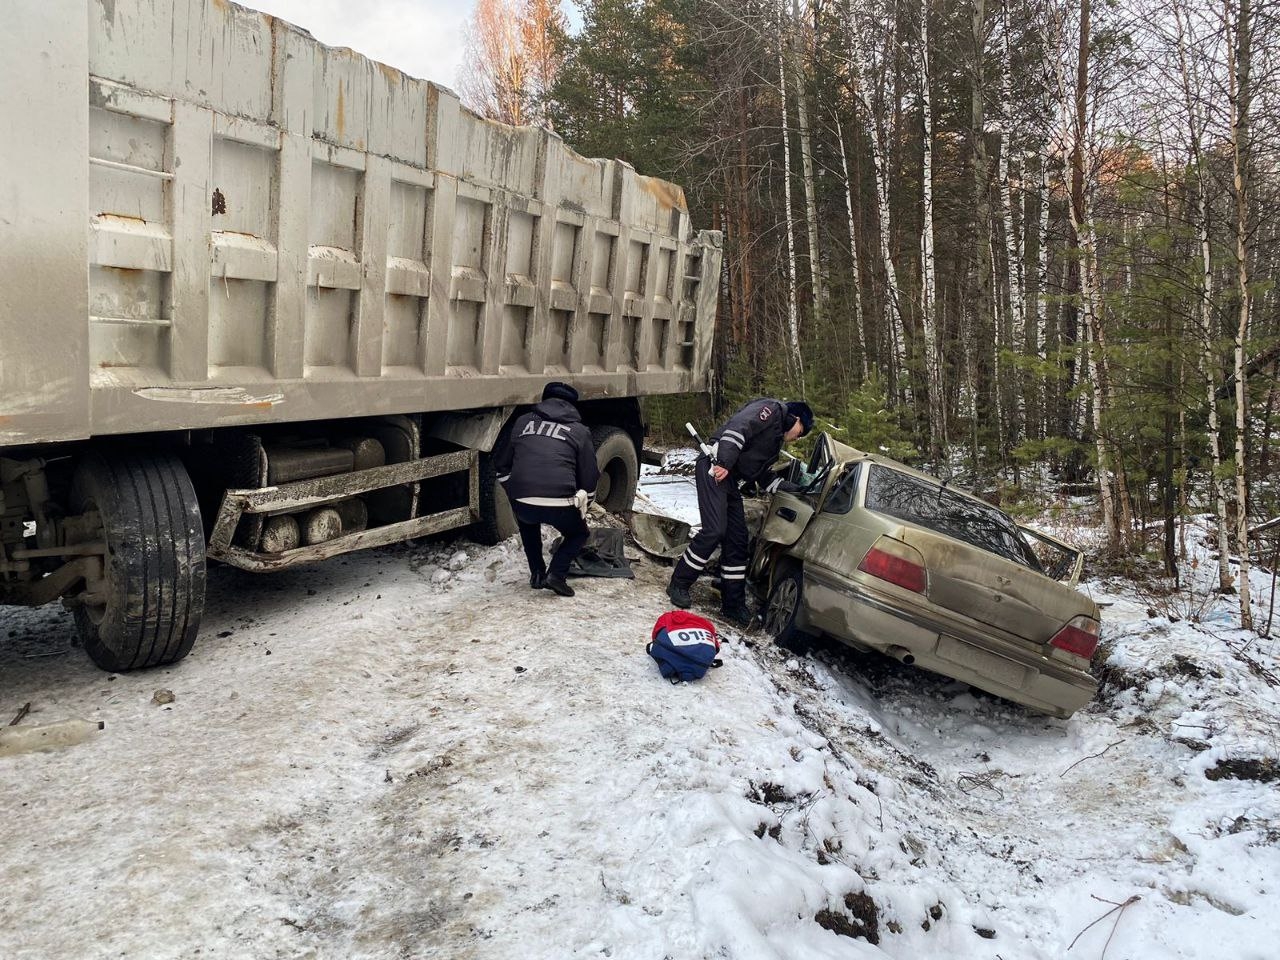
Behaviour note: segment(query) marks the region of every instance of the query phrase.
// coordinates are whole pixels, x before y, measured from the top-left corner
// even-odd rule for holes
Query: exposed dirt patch
[[[943,915],[943,908],[941,903],[937,903],[929,908],[928,915],[921,925],[921,929],[927,932],[931,929],[932,923],[941,919]]]
[[[752,784],[752,799],[770,805],[787,803],[795,798],[786,789],[774,783],[766,781],[760,784]]]
[[[1226,779],[1247,780],[1262,782],[1273,782],[1280,779],[1280,762],[1269,758],[1238,758],[1219,761],[1215,766],[1205,771],[1206,779],[1217,781]]]
[[[879,910],[873,899],[864,892],[845,894],[843,911],[826,909],[818,912],[814,918],[819,925],[842,936],[864,939],[874,945],[879,944]]]
[[[1205,675],[1205,671],[1197,664],[1189,658],[1181,654],[1175,654],[1173,658],[1173,670],[1182,676],[1192,679],[1202,679]]]

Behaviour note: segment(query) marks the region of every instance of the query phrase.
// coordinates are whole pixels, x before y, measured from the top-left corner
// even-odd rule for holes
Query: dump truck
[[[515,532],[509,506],[495,481],[492,453],[511,421],[554,379],[576,386],[603,472],[597,500],[609,510],[630,508],[644,433],[639,397],[706,390],[721,260],[720,234],[694,231],[681,188],[638,173],[623,161],[582,158],[548,130],[493,123],[467,110],[452,91],[318,41],[294,24],[221,0],[18,0],[5,8],[6,55],[0,68],[0,605],[67,604],[91,660],[111,672],[171,663],[188,654],[199,630],[208,560],[263,572],[454,529],[491,543]]]

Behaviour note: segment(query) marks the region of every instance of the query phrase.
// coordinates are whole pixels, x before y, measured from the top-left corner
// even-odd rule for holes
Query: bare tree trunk
[[[922,280],[921,309],[921,324],[929,406],[929,431],[931,454],[938,457],[947,441],[947,431],[941,371],[939,340],[935,322],[936,292],[933,215],[933,132],[929,40],[929,0],[920,0],[920,69],[921,109],[923,124],[922,149],[922,183],[923,205],[921,232]]]
[[[991,315],[994,334],[994,349],[988,357],[991,371],[991,394],[994,404],[996,435],[996,449],[1002,462],[1009,448],[1006,441],[1012,441],[1011,415],[1009,409],[1009,392],[1006,377],[1008,366],[1004,359],[1012,345],[1009,321],[1003,297],[997,295],[995,288],[998,271],[995,236],[996,230],[992,221],[987,232],[987,264],[992,292],[991,299]]]
[[[1214,495],[1216,527],[1219,556],[1219,590],[1225,594],[1235,587],[1230,569],[1227,512],[1227,482],[1222,472],[1221,433],[1214,372],[1217,365],[1214,353],[1213,310],[1214,284],[1206,176],[1201,148],[1201,117],[1198,104],[1199,91],[1193,89],[1183,17],[1186,12],[1180,2],[1175,4],[1174,11],[1177,23],[1179,66],[1187,115],[1189,146],[1196,171],[1197,189],[1196,227],[1201,259],[1201,287],[1197,314],[1202,342],[1202,367],[1208,419],[1208,438],[1211,456],[1210,487]]]
[[[792,376],[803,397],[804,387],[803,364],[799,338],[797,300],[797,278],[793,212],[791,188],[791,166],[787,79],[783,50],[785,31],[779,39],[777,58],[780,81],[779,87],[781,95],[781,121],[784,151],[784,188],[786,229],[788,256],[788,291],[787,302],[788,318],[789,354]],[[785,23],[785,8],[780,8],[781,19]]]
[[[1010,22],[1007,0],[1001,1],[1003,35],[1000,80],[1001,145],[998,171],[1006,259],[1009,312],[1007,320],[1010,330],[1009,348],[1020,355],[1026,355],[1028,330],[1024,311],[1022,250],[1012,213],[1017,202],[1015,179],[1012,174],[1013,122],[1010,106],[1011,96],[1011,79]],[[1020,368],[1014,367],[1009,372],[1012,383],[1015,411],[1009,434],[1010,443],[1016,442],[1026,421],[1025,391],[1020,387],[1024,377]]]
[[[855,92],[866,118],[876,190],[881,256],[886,273],[888,292],[884,306],[885,316],[897,372],[906,372],[905,334],[901,309],[901,301],[896,269],[890,250],[891,230],[890,210],[885,171],[885,159],[875,111],[868,95],[863,75],[861,54],[852,0],[846,0],[850,35],[850,64]]]
[[[1270,381],[1261,422],[1264,426],[1264,430],[1259,458],[1257,475],[1263,477],[1270,476],[1270,460],[1273,447],[1270,425],[1276,408],[1277,395],[1280,390],[1280,361],[1273,361],[1271,368]]]
[[[1039,159],[1040,167],[1039,209],[1035,224],[1035,233],[1037,254],[1036,275],[1036,295],[1035,354],[1041,362],[1047,360],[1049,281],[1048,228],[1050,209],[1048,147],[1046,143]],[[1050,388],[1042,376],[1036,376],[1028,385],[1028,389],[1035,395],[1037,438],[1048,436],[1050,429]]]
[[[1064,179],[1072,186],[1068,206],[1071,224],[1081,250],[1081,303],[1085,324],[1084,336],[1080,337],[1080,347],[1092,387],[1091,419],[1094,435],[1097,475],[1104,525],[1113,548],[1119,548],[1122,539],[1115,501],[1110,453],[1102,429],[1102,417],[1106,404],[1098,364],[1102,351],[1101,331],[1098,322],[1101,304],[1098,286],[1096,243],[1089,206],[1085,172],[1085,140],[1088,130],[1087,107],[1089,90],[1090,0],[1080,0],[1079,38],[1076,65],[1076,84],[1073,96],[1069,100],[1060,56],[1058,60],[1058,78],[1065,137],[1072,147],[1069,160],[1070,170],[1064,169]]]
[[[792,73],[796,88],[797,115],[801,150],[803,184],[805,196],[811,282],[812,286],[813,316],[817,328],[821,329],[822,312],[826,297],[820,252],[811,134],[808,118],[806,81],[802,58],[797,48],[796,34],[802,34],[803,27],[799,11],[798,0],[792,0],[793,30],[792,50],[793,66]]]
[[[1248,508],[1246,462],[1248,392],[1245,371],[1245,343],[1249,329],[1251,297],[1248,255],[1249,227],[1248,211],[1250,148],[1249,113],[1251,97],[1252,17],[1251,0],[1239,0],[1236,14],[1234,36],[1228,35],[1228,74],[1231,109],[1232,187],[1235,203],[1235,251],[1238,306],[1238,320],[1234,345],[1234,360],[1236,412],[1235,472],[1236,488],[1236,545],[1239,557],[1238,590],[1242,629],[1252,629],[1252,619],[1249,575]],[[1230,0],[1225,0],[1227,25],[1231,23]]]
[[[1047,337],[1047,321],[1049,290],[1048,230],[1050,206],[1048,149],[1047,145],[1041,159],[1040,206],[1037,232],[1038,246],[1038,262],[1037,267],[1038,283],[1037,322],[1036,326],[1037,354],[1041,360],[1047,359],[1046,343]]]
[[[974,297],[975,334],[982,350],[976,366],[975,397],[977,417],[988,425],[994,423],[998,428],[1001,418],[1001,407],[997,379],[998,365],[997,342],[999,338],[995,315],[991,262],[992,228],[989,175],[990,167],[985,134],[985,53],[987,33],[985,0],[973,0],[970,41],[972,58],[971,71],[970,134],[973,157],[972,164],[973,221],[977,229],[975,240],[976,278]]]
[[[1178,404],[1179,457],[1180,471],[1178,506],[1179,519],[1178,530],[1178,560],[1185,565],[1187,558],[1186,535],[1188,511],[1188,490],[1190,483],[1188,468],[1188,442],[1185,404]],[[1179,361],[1179,370],[1178,393],[1183,394],[1186,381],[1186,361],[1184,355]]]
[[[838,114],[836,120],[842,167],[846,190],[846,200],[853,285],[853,319],[855,336],[861,355],[861,362],[863,381],[868,377],[869,365],[861,304],[861,290],[862,286],[857,237],[854,198],[854,185],[850,175],[845,140]]]

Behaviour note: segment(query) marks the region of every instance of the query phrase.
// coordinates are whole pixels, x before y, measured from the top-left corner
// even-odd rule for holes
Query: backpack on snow
[[[684,611],[670,611],[659,617],[653,629],[651,642],[646,647],[648,653],[657,663],[662,676],[673,683],[701,679],[710,668],[722,666],[717,656],[720,645],[715,626],[708,620]]]

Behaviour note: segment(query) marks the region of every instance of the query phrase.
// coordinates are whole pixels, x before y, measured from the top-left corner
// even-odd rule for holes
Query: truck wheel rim
[[[775,589],[769,603],[767,629],[774,635],[780,634],[790,623],[796,610],[798,599],[798,589],[794,580],[788,579],[779,584]]]

